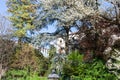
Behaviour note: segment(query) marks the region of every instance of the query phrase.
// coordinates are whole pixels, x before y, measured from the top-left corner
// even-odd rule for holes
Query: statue
[[[56,41],[55,48],[56,46],[56,53],[59,54],[65,54],[65,40],[64,42],[63,38],[58,38]]]
[[[65,45],[65,42],[63,38],[57,38],[56,41],[51,45],[54,45],[55,49],[56,47],[56,52],[53,58],[53,64],[52,65],[54,66],[52,66],[55,70],[56,68],[56,70],[59,75],[60,76],[61,76],[62,70],[62,66],[66,59]]]

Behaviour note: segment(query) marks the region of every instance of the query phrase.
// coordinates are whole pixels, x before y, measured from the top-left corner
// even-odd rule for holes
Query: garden
[[[58,80],[120,80],[120,4],[119,0],[6,0],[8,1],[3,1],[4,5],[0,2],[0,5],[5,6],[7,10],[8,14],[6,15],[0,13],[0,80]]]

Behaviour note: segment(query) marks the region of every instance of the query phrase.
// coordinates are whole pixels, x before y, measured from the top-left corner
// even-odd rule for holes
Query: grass
[[[30,77],[30,79],[28,80],[48,80],[47,77]]]
[[[47,77],[40,77],[40,79],[38,80],[48,80]]]

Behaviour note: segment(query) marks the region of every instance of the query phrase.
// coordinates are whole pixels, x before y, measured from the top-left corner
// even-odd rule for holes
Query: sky
[[[6,3],[7,0],[0,0],[0,14],[4,16],[8,15]]]
[[[56,21],[52,24],[48,24],[47,27],[40,30],[41,33],[47,32],[52,33],[56,31],[57,21]]]
[[[101,12],[103,11],[107,11],[105,10],[109,8],[109,7],[113,7],[113,5],[103,0],[99,0],[99,1],[101,4],[101,6],[99,8]]]

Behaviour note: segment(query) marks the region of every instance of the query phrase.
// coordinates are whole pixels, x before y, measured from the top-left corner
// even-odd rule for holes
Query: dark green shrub
[[[99,59],[94,59],[93,62],[89,63],[85,63],[82,61],[83,55],[78,53],[79,52],[74,52],[68,55],[68,61],[67,61],[65,65],[64,63],[63,70],[63,74],[64,76],[62,77],[72,77],[72,80],[114,80],[116,79],[115,75],[112,74],[108,72],[107,68],[105,66],[104,61],[103,61]],[[64,80],[68,80],[66,79],[64,78]]]

